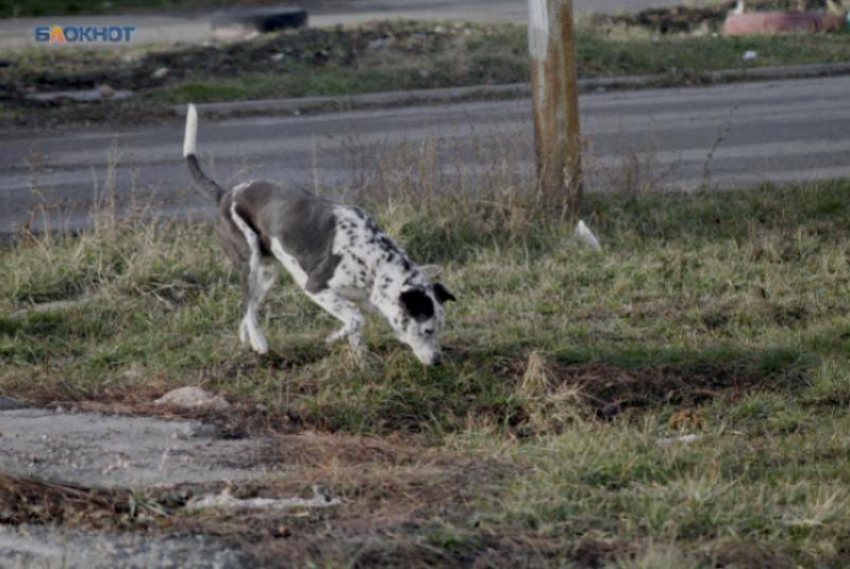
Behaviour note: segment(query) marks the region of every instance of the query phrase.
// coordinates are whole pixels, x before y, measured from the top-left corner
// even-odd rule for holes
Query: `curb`
[[[292,114],[327,112],[375,107],[405,106],[459,102],[474,100],[499,100],[525,98],[531,95],[530,83],[410,90],[346,96],[329,96],[208,103],[196,104],[198,108],[208,114],[224,117],[233,115]],[[729,69],[695,74],[685,73],[681,75],[665,74],[580,79],[577,84],[582,93],[610,90],[638,89],[682,86],[681,79],[686,79],[689,85],[703,85],[733,82],[800,79],[846,75],[850,74],[850,63],[826,64]],[[176,115],[185,116],[187,105],[182,104],[171,107]]]

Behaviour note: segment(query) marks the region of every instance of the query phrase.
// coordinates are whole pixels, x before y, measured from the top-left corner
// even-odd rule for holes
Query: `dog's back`
[[[238,243],[245,242],[232,217],[237,214],[258,236],[261,248],[261,254],[269,259],[273,257],[275,242],[288,255],[294,258],[303,271],[309,276],[308,289],[321,288],[331,276],[340,259],[332,252],[336,229],[336,221],[334,215],[335,204],[305,190],[285,188],[269,182],[257,181],[238,186],[224,197],[220,205],[221,211],[219,236]]]

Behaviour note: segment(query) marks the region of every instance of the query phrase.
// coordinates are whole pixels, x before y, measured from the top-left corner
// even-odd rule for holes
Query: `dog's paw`
[[[261,336],[257,337],[251,337],[251,344],[252,348],[258,355],[266,355],[269,351],[268,344],[265,338]]]
[[[343,328],[335,332],[328,336],[325,340],[325,344],[332,344],[342,339],[347,335],[347,331]]]

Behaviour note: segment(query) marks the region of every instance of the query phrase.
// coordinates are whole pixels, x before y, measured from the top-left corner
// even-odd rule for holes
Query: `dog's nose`
[[[442,365],[442,356],[439,354],[435,354],[431,359],[431,365],[438,366]]]

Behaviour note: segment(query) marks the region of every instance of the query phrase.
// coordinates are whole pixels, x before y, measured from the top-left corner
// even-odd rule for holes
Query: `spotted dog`
[[[301,189],[289,189],[264,181],[245,182],[227,191],[203,172],[196,154],[198,119],[195,106],[189,104],[184,143],[184,154],[194,184],[219,205],[216,233],[224,251],[241,273],[244,315],[239,328],[240,340],[262,355],[268,351],[267,341],[259,326],[258,312],[263,299],[276,280],[280,263],[312,300],[344,324],[326,340],[332,342],[347,338],[358,357],[362,354],[363,307],[376,311],[386,319],[400,340],[410,346],[418,359],[426,365],[440,364],[441,349],[438,337],[445,320],[444,303],[456,299],[443,284],[429,281],[440,271],[432,267],[418,267],[396,243],[386,235],[372,218],[360,208],[334,203]]]

